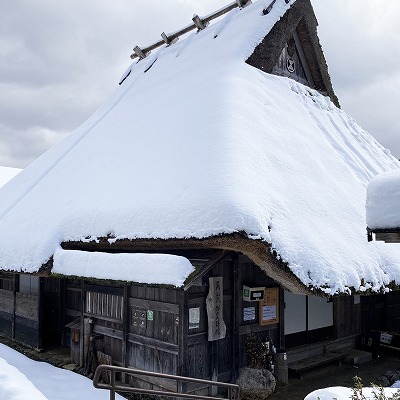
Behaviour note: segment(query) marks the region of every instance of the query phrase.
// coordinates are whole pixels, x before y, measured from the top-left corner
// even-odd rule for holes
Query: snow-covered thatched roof
[[[164,47],[132,66],[129,75],[107,103],[77,130],[30,165],[1,190],[0,219],[0,268],[20,271],[35,272],[52,257],[62,242],[85,242],[108,238],[111,245],[121,240],[132,241],[147,239],[182,240],[203,240],[211,245],[234,248],[222,239],[239,235],[247,243],[254,243],[258,250],[245,252],[272,276],[282,283],[290,276],[306,287],[319,288],[330,294],[350,291],[380,290],[392,281],[400,282],[400,248],[386,248],[383,243],[368,243],[366,239],[365,200],[367,186],[372,177],[385,170],[399,168],[399,162],[351,118],[320,93],[290,79],[267,74],[245,63],[255,48],[295,1],[277,0],[269,14],[262,14],[271,1],[260,0],[245,8],[233,10],[217,23],[168,47]]]
[[[4,185],[21,171],[21,169],[16,168],[6,167],[0,166],[0,187],[2,187]]]

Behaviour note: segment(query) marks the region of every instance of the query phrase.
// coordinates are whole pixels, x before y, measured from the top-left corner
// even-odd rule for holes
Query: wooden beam
[[[209,24],[209,22],[205,22],[196,14],[195,14],[192,19],[192,20],[196,26],[198,30],[199,31],[205,29]]]
[[[175,344],[170,343],[155,339],[143,336],[137,334],[129,333],[128,336],[128,340],[129,342],[141,345],[155,349],[161,351],[178,355],[178,350],[179,346]]]
[[[373,229],[367,228],[367,233],[368,241],[371,241],[375,239],[377,241],[383,241],[387,243],[400,243],[400,228],[380,229]]]
[[[179,315],[179,307],[177,304],[171,303],[167,303],[156,301],[148,300],[144,299],[134,298],[130,297],[132,298],[129,298],[129,306],[135,308],[142,308],[146,310],[153,310],[158,311],[175,314]]]
[[[135,46],[133,50],[137,57],[139,57],[141,59],[145,58],[146,56],[149,52],[148,50],[146,53],[138,46]]]
[[[163,33],[162,31],[161,36],[167,46],[171,45],[175,43],[179,40],[179,37],[174,38],[170,38],[164,31]]]
[[[216,253],[213,258],[208,261],[203,267],[203,268],[194,275],[190,281],[184,287],[184,291],[187,291],[190,287],[194,285],[197,280],[203,276],[210,270],[211,270],[218,261],[223,257],[224,257],[227,252],[226,250],[221,250]]]
[[[104,336],[111,337],[116,339],[123,340],[123,331],[98,325],[94,323],[93,326],[93,332],[99,334],[103,334]]]

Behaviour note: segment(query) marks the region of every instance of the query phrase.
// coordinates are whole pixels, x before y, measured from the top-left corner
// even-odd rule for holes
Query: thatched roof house
[[[368,182],[377,173],[399,167],[399,162],[393,157],[338,106],[316,33],[317,23],[309,0],[277,1],[267,13],[269,1],[260,0],[247,7],[233,10],[221,21],[170,46],[165,46],[132,65],[122,84],[110,100],[76,131],[29,166],[1,191],[0,218],[0,266],[4,271],[51,272],[53,256],[58,249],[134,252],[142,250],[163,251],[173,248],[213,248],[237,251],[246,255],[283,286],[295,292],[317,289],[329,294],[370,289],[379,291],[393,281],[400,282],[400,249],[389,249],[365,241],[364,199]]]

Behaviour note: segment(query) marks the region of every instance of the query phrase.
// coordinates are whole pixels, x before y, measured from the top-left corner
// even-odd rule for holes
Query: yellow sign
[[[268,325],[275,324],[279,323],[279,287],[273,288],[266,288],[264,291],[264,299],[260,301],[259,306],[259,317],[260,325]]]

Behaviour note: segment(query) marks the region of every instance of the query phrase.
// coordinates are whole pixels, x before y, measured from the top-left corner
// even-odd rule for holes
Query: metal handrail
[[[110,400],[115,400],[115,395],[116,391],[135,393],[146,394],[158,396],[164,396],[176,398],[194,399],[201,400],[215,400],[217,397],[189,394],[178,391],[154,390],[137,388],[122,382],[117,382],[115,378],[117,372],[132,375],[140,375],[175,380],[179,389],[183,386],[178,383],[188,382],[191,383],[205,384],[209,386],[215,386],[224,388],[228,390],[228,395],[227,399],[232,400],[240,400],[240,389],[238,385],[226,383],[193,378],[147,371],[101,364],[97,368],[93,380],[94,387],[100,389],[105,389],[110,391]],[[110,384],[99,382],[102,371],[110,371]],[[218,397],[218,399],[220,400],[224,398]]]

